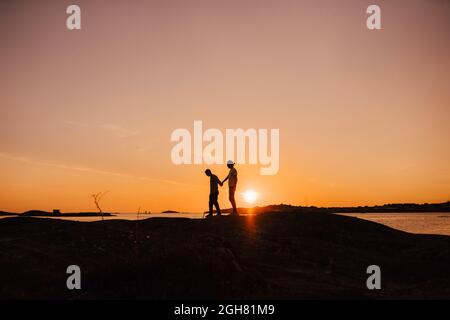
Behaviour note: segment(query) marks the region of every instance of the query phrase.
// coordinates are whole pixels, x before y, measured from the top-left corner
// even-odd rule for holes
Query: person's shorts
[[[229,189],[229,194],[234,196],[236,190],[236,186],[230,186]]]
[[[213,192],[215,193],[210,193],[209,197],[209,201],[213,203],[217,202],[218,200],[218,198],[219,192]]]

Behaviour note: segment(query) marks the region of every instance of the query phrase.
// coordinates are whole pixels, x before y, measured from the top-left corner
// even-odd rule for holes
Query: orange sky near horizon
[[[102,201],[103,211],[118,212],[177,210],[182,211],[202,211],[208,208],[208,179],[203,172],[208,167],[222,179],[228,173],[225,165],[174,165],[170,159],[172,130],[179,128],[192,129],[194,120],[202,120],[205,128],[280,129],[280,169],[275,176],[260,176],[259,165],[238,165],[239,179],[238,192],[253,189],[260,195],[255,205],[286,203],[297,205],[337,206],[370,205],[399,202],[445,202],[450,191],[450,2],[445,0],[364,1],[360,0],[256,1],[120,1],[80,0],[75,2],[81,7],[82,30],[70,31],[66,28],[66,9],[73,1],[0,1],[0,210],[20,212],[31,209],[73,211],[96,211],[90,194],[110,190]],[[366,9],[369,4],[379,4],[382,10],[382,30],[371,31],[366,28]],[[222,207],[229,207],[226,188],[221,188],[219,200]],[[248,206],[239,192],[237,206]]]

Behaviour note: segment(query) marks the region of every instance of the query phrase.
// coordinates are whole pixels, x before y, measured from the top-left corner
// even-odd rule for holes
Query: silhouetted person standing
[[[236,209],[235,195],[238,178],[237,177],[237,171],[234,167],[235,163],[231,160],[227,160],[227,166],[230,170],[228,176],[221,182],[223,183],[228,180],[229,192],[229,200],[233,208],[232,215],[238,215],[237,208]]]
[[[222,183],[216,175],[212,174],[211,170],[206,168],[205,173],[209,178],[210,176],[210,184],[209,205],[209,213],[206,217],[212,217],[213,215],[213,206],[216,208],[217,216],[220,216],[221,214],[220,208],[218,202],[218,196],[219,194],[218,185],[222,186],[223,184]]]

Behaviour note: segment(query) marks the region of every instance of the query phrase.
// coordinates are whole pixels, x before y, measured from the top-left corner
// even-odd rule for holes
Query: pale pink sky
[[[170,133],[177,128],[192,128],[193,120],[202,120],[206,128],[280,128],[280,172],[274,176],[259,176],[259,166],[239,166],[239,191],[254,188],[260,195],[257,205],[276,203],[320,205],[366,205],[393,202],[445,202],[450,189],[450,2],[445,0],[351,1],[75,1],[30,1],[1,1],[0,6],[0,210],[23,211],[28,209],[95,210],[89,194],[110,189],[103,203],[107,211],[160,210],[169,209],[199,211],[207,208],[208,181],[203,172],[206,166],[174,166],[170,158]],[[66,6],[77,3],[82,9],[82,31],[66,30]],[[366,9],[369,4],[379,4],[382,10],[382,31],[366,30]],[[226,175],[226,166],[210,166],[221,178]],[[220,204],[228,208],[226,189],[221,190]],[[240,197],[237,204],[246,205]]]

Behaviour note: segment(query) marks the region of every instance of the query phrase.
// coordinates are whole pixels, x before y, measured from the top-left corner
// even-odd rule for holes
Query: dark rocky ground
[[[155,218],[139,221],[114,220],[95,222],[77,222],[40,218],[15,217],[0,219],[0,298],[29,299],[234,299],[340,299],[363,298],[387,299],[410,298],[415,299],[450,298],[450,237],[431,235],[415,235],[391,229],[382,225],[354,218],[324,213],[267,213],[256,216],[226,217],[203,220],[172,218]],[[382,290],[370,291],[366,288],[366,267],[372,264],[380,265],[382,273]],[[80,265],[82,272],[82,290],[66,290],[66,267],[73,264]]]

